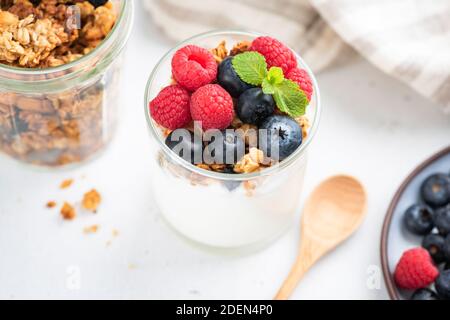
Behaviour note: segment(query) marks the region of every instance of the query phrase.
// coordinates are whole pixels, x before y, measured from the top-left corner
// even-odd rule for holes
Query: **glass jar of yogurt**
[[[131,32],[133,20],[133,1],[117,0],[109,0],[96,7],[88,1],[80,2],[70,6],[64,2],[17,2],[10,12],[3,8],[2,16],[12,20],[9,25],[3,26],[3,31],[15,34],[14,43],[26,49],[18,51],[19,57],[8,51],[0,62],[0,153],[23,163],[53,168],[77,164],[90,159],[106,146],[110,140],[115,129],[118,104],[119,83],[122,60],[122,53]],[[48,52],[27,47],[30,40],[50,48]],[[84,37],[76,43],[72,37]],[[31,51],[32,58],[27,57],[26,53]],[[24,34],[29,37],[20,39]]]
[[[210,247],[226,249],[242,249],[258,247],[269,243],[281,235],[293,224],[295,216],[299,213],[299,208],[307,162],[307,153],[318,127],[321,109],[319,91],[317,84],[310,70],[300,56],[296,55],[298,65],[310,74],[314,90],[306,115],[310,123],[310,127],[301,146],[285,160],[275,165],[253,173],[229,174],[203,169],[184,160],[172,151],[165,143],[166,135],[159,125],[153,120],[149,111],[149,103],[157,96],[159,91],[168,85],[172,76],[171,69],[171,60],[177,50],[187,45],[194,45],[211,49],[224,41],[231,45],[253,40],[260,35],[253,33],[234,31],[217,31],[199,35],[185,41],[167,53],[156,66],[148,81],[145,100],[145,111],[154,155],[152,159],[152,181],[154,198],[163,216],[174,229],[184,236],[193,241]]]

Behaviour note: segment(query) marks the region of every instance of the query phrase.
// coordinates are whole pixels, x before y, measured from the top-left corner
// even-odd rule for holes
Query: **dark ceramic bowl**
[[[409,299],[411,293],[404,291],[398,289],[392,276],[396,265],[404,251],[421,245],[422,238],[411,234],[404,229],[402,221],[403,215],[406,209],[413,204],[418,202],[420,198],[420,187],[423,181],[431,174],[440,172],[447,173],[450,171],[450,146],[434,155],[416,168],[407,178],[402,184],[396,193],[390,205],[384,222],[381,239],[381,259],[385,282],[391,299],[396,300],[400,300]]]

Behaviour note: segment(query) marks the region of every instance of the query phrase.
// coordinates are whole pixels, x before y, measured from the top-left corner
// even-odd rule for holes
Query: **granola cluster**
[[[104,5],[96,8],[88,1],[76,0],[72,1],[62,0],[41,0],[36,7],[30,0],[17,0],[9,5],[2,5],[0,12],[0,62],[6,64],[18,67],[31,68],[42,68],[59,66],[76,60],[93,50],[109,33],[113,27],[116,20],[116,15],[112,3],[108,2]]]
[[[22,161],[39,165],[58,166],[82,161],[97,151],[104,145],[108,122],[105,116],[105,95],[106,85],[102,78],[83,87],[77,87],[61,92],[47,94],[39,92],[33,93],[5,92],[0,89],[0,150]],[[76,0],[43,0],[39,1],[19,0],[1,0],[0,5],[0,63],[14,67],[38,69],[59,66],[75,61],[96,48],[112,29],[116,20],[116,14],[111,1],[95,8],[90,1]]]
[[[48,166],[59,166],[82,161],[100,149],[105,143],[103,134],[105,129],[106,121],[103,117],[103,96],[104,86],[99,83],[80,91],[72,90],[53,95],[28,95],[12,93],[0,93],[0,149],[15,158],[30,163]]]

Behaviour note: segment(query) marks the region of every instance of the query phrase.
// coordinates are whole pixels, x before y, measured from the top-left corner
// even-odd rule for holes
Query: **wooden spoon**
[[[318,186],[310,197],[306,204],[303,215],[301,226],[301,237],[299,253],[296,261],[290,273],[274,300],[287,300],[295,289],[298,283],[309,269],[322,257],[340,244],[354,233],[362,223],[366,212],[367,200],[365,189],[359,181],[352,177],[343,175],[330,178]]]

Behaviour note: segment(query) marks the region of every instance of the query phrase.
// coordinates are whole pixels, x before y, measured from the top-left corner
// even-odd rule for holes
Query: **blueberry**
[[[267,156],[273,158],[271,159],[282,161],[288,157],[298,149],[302,143],[302,131],[298,123],[293,119],[287,116],[275,115],[266,119],[260,126],[260,130],[266,130],[267,136],[268,137],[259,139],[259,146],[262,151],[264,151]],[[279,154],[271,154],[276,152],[277,146],[278,148]]]
[[[445,174],[434,174],[426,179],[424,183],[422,184],[421,189],[422,198],[426,203],[434,208],[442,207],[450,203],[450,177]]]
[[[88,0],[95,8],[105,5],[109,0]]]
[[[450,205],[447,205],[447,206],[440,208],[435,211],[434,218],[434,223],[438,230],[440,234],[445,236],[446,235],[450,234]]]
[[[426,236],[425,236],[422,242],[422,247],[426,249],[430,254],[436,264],[438,264],[442,263],[446,261],[445,254],[444,250],[445,238],[440,235],[436,234],[431,234]]]
[[[435,287],[440,298],[447,300],[450,300],[450,270],[446,270],[442,272],[441,272],[435,283]]]
[[[250,124],[258,125],[274,113],[275,109],[275,103],[272,95],[264,94],[261,88],[253,88],[244,92],[239,98],[236,108],[236,112],[239,119],[245,123]]]
[[[202,162],[203,150],[203,146],[202,137],[197,135],[186,129],[177,129],[170,133],[165,142],[167,146],[179,156],[185,160],[193,164],[197,164]]]
[[[444,247],[443,249],[444,253],[447,263],[447,267],[449,267],[450,267],[450,235],[447,235],[446,239],[445,240]],[[447,269],[449,268],[445,268]]]
[[[407,229],[411,232],[417,235],[425,235],[430,233],[434,227],[433,218],[434,214],[432,209],[424,205],[419,205],[417,204],[410,207],[405,211],[404,216],[404,223]]]
[[[439,299],[436,293],[433,291],[429,289],[420,289],[416,291],[415,291],[411,298],[411,300],[439,300]]]
[[[224,180],[223,183],[226,188],[230,191],[234,191],[236,189],[241,185],[241,181],[238,181]],[[233,166],[228,166],[224,169],[223,173],[232,175],[236,175],[236,173],[234,171],[234,170]]]
[[[224,130],[219,132],[220,134],[216,135],[213,133],[211,140],[208,144],[205,151],[205,162],[211,164],[213,163],[218,164],[226,164],[233,165],[241,159],[245,154],[245,138],[233,130]]]
[[[228,57],[221,62],[218,69],[218,82],[232,97],[237,98],[245,91],[253,87],[252,86],[242,81],[236,72],[233,67],[232,62],[233,57]]]

